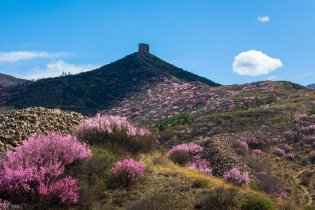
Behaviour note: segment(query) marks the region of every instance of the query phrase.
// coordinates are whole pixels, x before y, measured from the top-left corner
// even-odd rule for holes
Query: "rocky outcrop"
[[[0,115],[0,153],[13,148],[20,144],[22,140],[35,134],[43,132],[56,131],[56,132],[65,133],[65,134],[71,132],[80,122],[84,118],[81,114],[73,112],[66,111],[62,111],[59,109],[31,108],[26,108],[28,109],[17,110],[6,113]]]
[[[228,135],[224,135],[216,137],[215,137],[208,140],[204,143],[204,152],[203,156],[204,158],[209,160],[211,163],[213,170],[213,174],[217,176],[223,176],[224,173],[234,167],[240,168],[242,171],[248,170],[244,163],[242,162],[240,158],[233,150],[231,146],[232,139],[230,139]]]

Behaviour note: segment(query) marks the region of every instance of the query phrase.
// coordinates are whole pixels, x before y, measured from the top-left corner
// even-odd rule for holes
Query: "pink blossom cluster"
[[[163,82],[153,86],[149,85],[140,90],[141,92],[130,96],[126,98],[116,107],[110,110],[106,111],[107,114],[131,117],[136,121],[140,121],[142,123],[146,123],[148,119],[151,122],[157,123],[164,119],[170,118],[175,116],[182,112],[191,112],[195,111],[202,106],[208,110],[224,109],[222,104],[226,97],[218,90],[210,87],[201,83],[175,82],[166,78],[162,78]]]
[[[244,141],[237,140],[234,145],[235,149],[236,147],[237,152],[244,154],[246,154],[248,152],[249,148],[248,149],[248,144]]]
[[[11,204],[9,201],[1,200],[0,198],[0,210],[10,210],[17,209],[21,209],[21,208],[20,206]]]
[[[125,117],[106,115],[97,114],[95,117],[86,119],[78,126],[77,131],[79,132],[83,132],[88,130],[95,131],[103,133],[111,134],[114,130],[118,129],[119,130],[124,130],[127,132],[128,136],[135,136],[137,135],[141,136],[150,135],[150,131],[148,129],[142,128],[138,128],[134,126],[129,122],[127,120]]]
[[[145,166],[143,162],[139,162],[135,161],[132,159],[124,159],[124,160],[117,162],[113,169],[112,168],[112,172],[116,178],[126,178],[128,182],[129,181],[132,182],[138,180],[144,174],[144,170]]]
[[[285,151],[282,149],[278,147],[275,147],[273,150],[274,154],[278,156],[285,156]]]
[[[84,144],[80,143],[75,137],[70,135],[65,136],[55,133],[50,133],[48,134],[40,134],[32,137],[24,141],[21,145],[16,148],[16,151],[9,151],[1,162],[0,179],[0,191],[3,191],[13,196],[21,191],[30,194],[36,195],[38,191],[40,196],[59,197],[62,203],[68,202],[75,203],[78,201],[78,184],[76,180],[70,177],[63,178],[65,167],[75,162],[76,161],[88,159],[92,156],[90,149]]]
[[[257,157],[261,157],[264,153],[262,150],[258,149],[254,149],[253,151],[252,149],[253,154]]]
[[[291,153],[287,153],[286,156],[289,160],[294,160],[295,158],[295,154]]]
[[[199,158],[196,158],[196,159],[192,161],[189,165],[193,168],[200,172],[205,174],[210,175],[212,174],[212,170],[210,162],[208,160]]]
[[[248,144],[258,144],[258,141],[256,137],[254,136],[247,136],[245,137],[241,137],[240,141],[246,142]]]
[[[250,180],[250,178],[248,172],[241,173],[240,170],[234,167],[230,170],[224,173],[223,178],[226,180],[238,185],[244,186],[249,184]]]
[[[301,131],[305,132],[303,133],[311,134],[315,132],[315,124],[314,124],[304,127],[301,128]]]
[[[298,122],[301,121],[301,120],[306,118],[308,116],[305,114],[297,114],[294,116],[294,120]]]
[[[212,170],[211,165],[209,161],[200,157],[201,154],[203,150],[203,147],[197,144],[193,143],[187,143],[189,144],[184,144],[178,145],[169,150],[166,154],[167,157],[171,157],[173,154],[178,153],[183,153],[188,155],[189,157],[190,155],[191,160],[192,161],[188,162],[188,166],[189,166],[193,168],[202,173],[204,173],[210,175],[212,174]]]
[[[166,155],[168,157],[177,152],[180,152],[188,154],[192,156],[192,157],[197,156],[199,156],[202,151],[203,151],[203,147],[200,146],[200,145],[192,143],[187,143],[189,144],[181,144],[174,147],[167,152]]]

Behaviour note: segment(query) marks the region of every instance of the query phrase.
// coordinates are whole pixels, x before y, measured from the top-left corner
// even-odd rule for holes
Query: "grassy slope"
[[[269,200],[268,196],[260,192],[254,191],[247,187],[238,187],[226,182],[221,179],[199,173],[187,167],[179,167],[168,160],[159,152],[153,152],[155,153],[141,155],[133,158],[135,158],[144,162],[146,166],[145,176],[134,185],[129,188],[126,188],[101,190],[99,195],[94,195],[94,201],[89,205],[89,209],[133,209],[143,201],[150,202],[153,200],[159,202],[163,202],[163,204],[159,203],[155,205],[168,209],[194,209],[198,204],[202,203],[206,196],[216,188],[223,188],[228,189],[233,188],[238,191],[237,200],[238,205],[241,205],[244,200],[250,196],[263,197]],[[195,180],[203,180],[206,186],[198,188],[192,186]],[[281,201],[273,200],[275,206],[280,205]],[[83,207],[79,205],[76,209],[80,209]]]
[[[222,110],[215,108],[213,110],[211,105],[204,105],[186,110],[181,108],[182,101],[171,101],[170,107],[178,106],[179,110],[183,110],[190,115],[193,121],[188,123],[177,123],[173,124],[165,119],[160,119],[164,115],[168,115],[162,112],[169,108],[159,106],[168,96],[177,98],[169,94],[161,98],[161,102],[148,99],[146,92],[141,93],[136,96],[132,96],[127,105],[123,104],[123,108],[130,107],[137,108],[138,115],[134,116],[132,111],[116,109],[113,113],[118,113],[127,117],[140,124],[149,124],[153,122],[152,128],[158,128],[162,123],[169,122],[165,129],[159,131],[160,141],[167,147],[180,143],[195,141],[208,137],[218,140],[218,148],[222,149],[224,154],[224,148],[231,148],[232,143],[243,135],[261,135],[271,139],[279,136],[286,127],[294,123],[294,116],[297,114],[310,114],[314,112],[315,104],[315,91],[298,86],[291,83],[281,82],[272,82],[270,86],[259,88],[259,83],[251,84],[227,86],[212,89],[210,88],[202,90],[207,94],[211,92],[220,96],[219,98],[223,100],[221,107],[224,107],[224,102],[229,100],[236,101],[241,100],[247,97],[254,97],[265,98],[273,95],[273,100],[269,103],[265,103],[247,107],[240,107],[230,111]],[[289,199],[293,199],[300,205],[311,204],[315,201],[311,196],[314,192],[314,185],[304,186],[301,183],[302,176],[301,175],[302,171],[308,169],[314,173],[314,168],[310,160],[314,146],[305,144],[299,145],[292,143],[271,144],[266,151],[265,161],[274,166],[271,169],[273,174],[280,176],[284,186],[288,186],[293,191],[288,193]],[[284,158],[279,158],[272,154],[272,147],[277,146],[284,147],[297,156],[297,160],[291,161]],[[158,87],[149,91],[164,94],[163,89]],[[228,154],[233,157],[237,155],[229,150]],[[229,94],[234,91],[240,91],[236,94]],[[189,100],[194,104],[194,98]],[[182,97],[179,93],[177,97]],[[145,105],[150,103],[150,107]],[[172,109],[168,112],[172,114]],[[191,95],[198,95],[194,93]],[[158,97],[151,97],[155,99]]]

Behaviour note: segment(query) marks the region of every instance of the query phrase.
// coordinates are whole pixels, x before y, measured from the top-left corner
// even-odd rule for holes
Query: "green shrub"
[[[259,191],[259,185],[258,187],[257,183],[253,182],[250,182],[249,185],[250,188],[257,191],[258,189]]]
[[[145,198],[144,199],[128,208],[126,209],[129,210],[170,210],[174,209],[173,205],[172,204],[173,196],[158,192],[160,193],[155,193]]]
[[[257,175],[258,181],[258,185],[261,190],[268,193],[274,193],[281,192],[283,188],[279,178],[278,177],[271,174],[265,173],[267,174],[262,173]]]
[[[217,188],[214,191],[210,192],[210,193],[204,201],[202,205],[204,209],[211,210],[226,210],[235,208],[237,206],[236,197],[238,193],[239,192],[235,189],[231,189]]]
[[[315,107],[314,107],[309,111],[309,115],[315,115]]]
[[[192,184],[192,187],[197,188],[205,188],[209,186],[209,182],[205,179],[200,178],[195,180],[194,180]]]
[[[304,171],[301,175],[301,184],[305,186],[309,186],[313,178],[313,172],[311,171]]]
[[[157,129],[160,131],[164,131],[172,127],[174,127],[178,125],[182,125],[189,124],[193,121],[193,119],[188,113],[184,112],[185,113],[180,113],[180,114],[173,117],[164,121],[163,123],[157,125]]]
[[[143,152],[149,152],[154,150],[156,144],[155,139],[153,135],[139,136],[131,136],[127,135],[126,131],[122,130],[116,130],[110,134],[94,131],[87,131],[78,133],[77,137],[81,140],[89,143],[93,145],[97,145],[101,147],[109,150],[119,154],[122,154],[126,152],[136,153]]]
[[[102,194],[106,188],[111,172],[111,170],[117,158],[110,152],[100,147],[94,146],[92,147],[93,157],[81,167],[74,171],[70,172],[71,173],[80,180],[80,200],[78,204],[78,209],[91,209],[92,204],[97,201],[97,200]]]
[[[169,157],[169,159],[173,161],[173,162],[178,164],[182,166],[186,166],[192,159],[192,157],[189,153],[185,153],[180,151],[176,151],[172,153]]]
[[[273,210],[275,209],[270,201],[266,199],[259,197],[249,197],[241,207],[241,210]]]

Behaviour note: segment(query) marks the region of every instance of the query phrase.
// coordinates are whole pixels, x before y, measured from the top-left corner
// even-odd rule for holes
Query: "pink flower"
[[[286,156],[289,160],[294,160],[295,159],[295,155],[292,153],[287,153]]]
[[[192,156],[194,156],[198,155],[203,151],[203,147],[202,147],[199,145],[192,143],[188,143],[190,144],[184,144],[178,145],[169,150],[166,155],[168,157],[172,155],[173,153],[177,152],[181,152],[186,153]]]
[[[18,209],[22,209],[20,206],[11,204],[9,201],[7,201],[0,199],[0,209],[3,210],[7,210]]]
[[[115,176],[119,178],[126,179],[128,180],[126,181],[133,182],[137,180],[143,175],[144,171],[144,167],[145,167],[143,162],[137,162],[132,159],[124,159],[124,160],[117,162],[115,166],[112,170],[112,172]]]
[[[52,195],[53,193],[52,187],[59,183],[60,179],[64,172],[66,166],[70,165],[76,161],[89,159],[92,155],[91,151],[86,145],[81,143],[73,136],[65,136],[55,133],[49,133],[48,135],[44,134],[39,134],[24,141],[21,145],[16,148],[16,151],[9,151],[1,162],[0,181],[0,191],[7,193],[13,196],[22,192],[36,195],[38,191],[40,196],[45,196]],[[61,199],[61,203],[68,201],[74,203],[77,201],[71,197],[71,199]],[[77,194],[77,186],[73,186],[73,192]],[[65,189],[59,189],[65,193],[71,193]]]
[[[259,157],[263,155],[265,153],[261,150],[259,149],[255,149],[251,151],[253,152],[253,154],[257,157]]]
[[[196,159],[190,163],[190,166],[200,172],[203,173],[210,175],[212,174],[212,169],[209,161],[205,159],[202,159],[198,158]]]
[[[307,117],[307,115],[305,114],[297,114],[294,116],[294,120],[298,122]]]
[[[79,190],[78,181],[69,176],[59,180],[50,186],[49,193],[56,196],[57,197],[59,197],[62,203],[70,202],[73,203],[77,203],[78,201],[78,196]]]
[[[232,169],[224,173],[223,178],[226,180],[238,185],[244,186],[249,184],[250,180],[250,178],[248,172],[241,173],[238,168],[232,168]]]
[[[282,149],[278,147],[275,147],[273,150],[274,154],[278,156],[285,156],[285,151]]]
[[[78,126],[77,130],[80,134],[80,132],[93,131],[97,131],[97,132],[110,134],[116,130],[124,130],[127,132],[128,136],[135,136],[137,135],[142,136],[149,135],[151,134],[149,130],[145,128],[138,128],[134,126],[129,122],[127,120],[125,117],[107,115],[103,115],[97,114],[95,117],[86,119]]]

